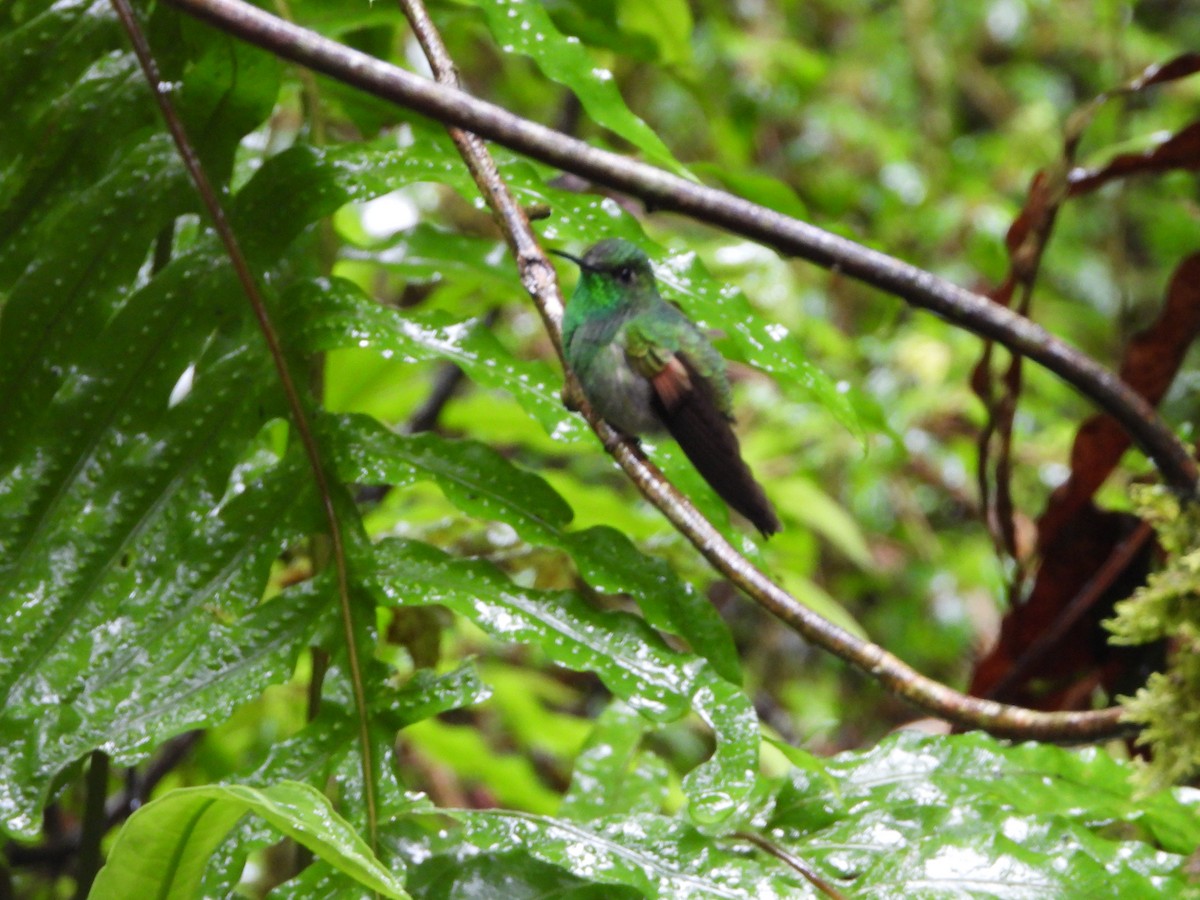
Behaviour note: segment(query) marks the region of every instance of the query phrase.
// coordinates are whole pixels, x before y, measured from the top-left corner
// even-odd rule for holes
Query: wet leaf
[[[642,608],[652,626],[673,631],[688,640],[695,651],[710,659],[727,680],[741,683],[735,652],[728,630],[708,601],[682,582],[664,563],[638,551],[629,540],[612,529],[595,528],[573,533],[566,530],[572,511],[544,480],[511,464],[497,452],[473,441],[451,441],[432,434],[401,436],[362,416],[338,418],[330,433],[343,479],[366,484],[406,484],[431,478],[462,511],[478,518],[506,522],[529,543],[559,547],[571,555],[584,578],[596,589],[610,593],[629,593]]]
[[[427,900],[482,900],[502,896],[509,900],[628,900],[639,900],[646,895],[631,888],[596,883],[540,861],[520,850],[508,853],[478,855],[465,862],[446,856],[435,857],[416,869],[411,876],[410,885],[415,895]]]
[[[1140,798],[1130,776],[1130,767],[1095,749],[1076,751],[1033,744],[1011,747],[980,734],[933,738],[899,732],[865,753],[843,753],[826,761],[793,749],[797,768],[776,786],[751,830],[846,896],[963,895],[1017,900],[1037,896],[1195,896],[1179,866],[1198,840],[1200,793],[1183,789]],[[684,823],[657,814],[635,813],[576,822],[504,811],[457,810],[450,812],[459,827],[438,834],[397,822],[385,838],[414,863],[414,880],[425,882],[418,867],[438,859],[475,860],[488,872],[488,860],[505,859],[519,872],[525,865],[511,854],[522,853],[590,882],[636,888],[644,896],[668,898],[703,896],[738,898],[822,896],[800,873],[731,832],[713,843]],[[1113,822],[1137,823],[1132,830],[1110,828]],[[440,861],[430,871],[446,871]]]
[[[641,742],[646,730],[646,721],[623,702],[614,701],[596,718],[592,732],[575,761],[570,787],[563,797],[558,813],[560,817],[582,822],[603,816],[658,811],[666,799],[669,785],[664,762],[641,750]]]
[[[365,889],[399,900],[409,897],[396,873],[384,868],[354,831],[335,811],[326,796],[307,784],[284,782],[263,788],[235,785],[214,785],[175,789],[138,810],[121,829],[107,862],[97,878],[90,896],[99,900],[123,900],[130,897],[194,898],[208,860],[223,838],[247,812],[263,818],[281,834],[291,838]]]
[[[1010,748],[982,734],[933,739],[901,732],[865,753],[848,753],[797,771],[780,793],[766,832],[786,849],[791,848],[834,880],[853,877],[852,891],[906,895],[957,890],[970,883],[972,896],[1019,898],[1038,896],[1161,896],[1164,890],[1187,891],[1177,854],[1190,853],[1198,833],[1195,791],[1161,792],[1145,803],[1138,797],[1127,766],[1097,749],[1074,751],[1033,743]],[[1139,830],[1132,834],[1109,830],[1112,821],[1138,822]]]
[[[505,390],[549,432],[566,439],[578,439],[587,428],[580,418],[567,412],[560,398],[561,382],[545,364],[516,360],[478,320],[456,321],[444,313],[404,313],[383,307],[369,299],[358,287],[341,279],[298,284],[285,296],[284,307],[287,311],[283,324],[293,345],[309,353],[345,347],[371,347],[400,362],[441,359],[458,365],[478,385]]]
[[[63,769],[96,748],[130,765],[182,730],[220,722],[235,706],[290,675],[296,654],[327,614],[326,582],[301,584],[263,601],[272,564],[285,546],[316,529],[310,474],[300,455],[272,445],[266,425],[282,412],[274,374],[215,240],[202,236],[150,266],[151,247],[195,201],[170,141],[159,129],[151,98],[104,4],[66,2],[32,14],[22,27],[4,36],[50,61],[63,49],[85,55],[28,80],[40,87],[20,109],[26,139],[45,139],[46,155],[4,155],[0,340],[0,548],[0,729],[10,736],[0,760],[0,825],[8,834],[36,835],[50,787]],[[198,30],[163,58],[166,68],[188,66],[195,81],[179,97],[186,117],[201,117],[217,144],[206,160],[219,171],[243,132],[266,114],[274,100],[270,76],[216,32]],[[19,67],[3,69],[0,79],[16,80]],[[110,114],[114,129],[96,128]]]
[[[692,709],[713,729],[717,747],[712,758],[687,775],[684,785],[692,800],[691,815],[699,822],[717,822],[737,812],[755,783],[758,741],[756,716],[741,689],[720,678],[704,660],[669,649],[641,620],[626,614],[596,611],[574,592],[530,590],[517,586],[487,562],[457,559],[426,544],[390,538],[378,545],[374,575],[385,598],[398,605],[440,603],[454,610],[501,640],[537,645],[554,661],[578,671],[594,671],[612,692],[655,721],[673,721]]]
[[[435,858],[453,852],[454,846],[470,846],[469,859],[486,859],[522,853],[594,884],[617,886],[616,896],[627,896],[620,889],[632,889],[636,896],[679,900],[697,897],[745,900],[766,898],[811,898],[821,896],[797,873],[755,852],[749,844],[732,839],[715,843],[687,823],[669,817],[643,814],[595,818],[583,824],[513,812],[454,810],[451,814],[459,827],[448,832],[453,841],[431,841]]]
[[[519,53],[530,58],[548,78],[570,89],[596,123],[618,135],[643,151],[650,161],[681,174],[687,171],[674,157],[655,132],[629,110],[614,82],[612,73],[597,64],[576,38],[563,36],[540,3],[531,3],[520,0],[471,0],[483,12],[495,40],[505,53]]]

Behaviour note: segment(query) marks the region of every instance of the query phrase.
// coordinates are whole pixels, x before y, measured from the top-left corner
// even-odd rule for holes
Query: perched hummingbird
[[[581,384],[588,402],[606,421],[628,436],[668,431],[708,483],[733,508],[748,518],[766,538],[782,528],[766,495],[741,457],[739,442],[732,428],[731,392],[723,360],[700,328],[675,306],[661,299],[648,257],[640,248],[622,239],[606,239],[592,246],[581,258],[558,251],[551,251],[574,262],[581,268],[581,278],[564,311],[563,338],[566,359]]]

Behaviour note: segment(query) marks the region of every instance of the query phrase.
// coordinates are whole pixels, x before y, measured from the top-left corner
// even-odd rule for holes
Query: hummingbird
[[[589,248],[581,258],[556,250],[550,251],[574,262],[581,270],[580,280],[564,311],[563,338],[565,356],[591,406],[614,427],[629,437],[667,432],[672,436],[704,479],[729,506],[746,517],[766,538],[782,528],[769,500],[742,458],[738,439],[733,429],[732,398],[724,361],[702,330],[677,307],[661,298],[649,259],[639,247],[623,239],[605,239]]]

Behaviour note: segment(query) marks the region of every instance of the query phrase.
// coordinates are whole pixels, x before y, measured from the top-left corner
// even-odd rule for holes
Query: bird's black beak
[[[588,268],[582,259],[566,252],[557,249],[547,248],[549,253],[564,258],[573,262],[582,270],[586,270]]]

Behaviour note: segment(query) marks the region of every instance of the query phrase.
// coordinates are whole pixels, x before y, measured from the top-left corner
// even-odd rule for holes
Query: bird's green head
[[[625,315],[652,308],[655,303],[661,303],[648,257],[639,247],[625,240],[613,238],[601,241],[589,248],[581,258],[556,250],[555,254],[571,260],[581,268],[581,278],[565,309],[563,324],[563,340],[569,347],[578,328],[587,321]]]
[[[556,250],[551,252],[575,262],[581,268],[581,280],[577,291],[583,291],[602,303],[606,299],[629,299],[645,292],[654,290],[655,278],[647,254],[634,244],[618,237],[600,241],[588,249],[581,258]]]

